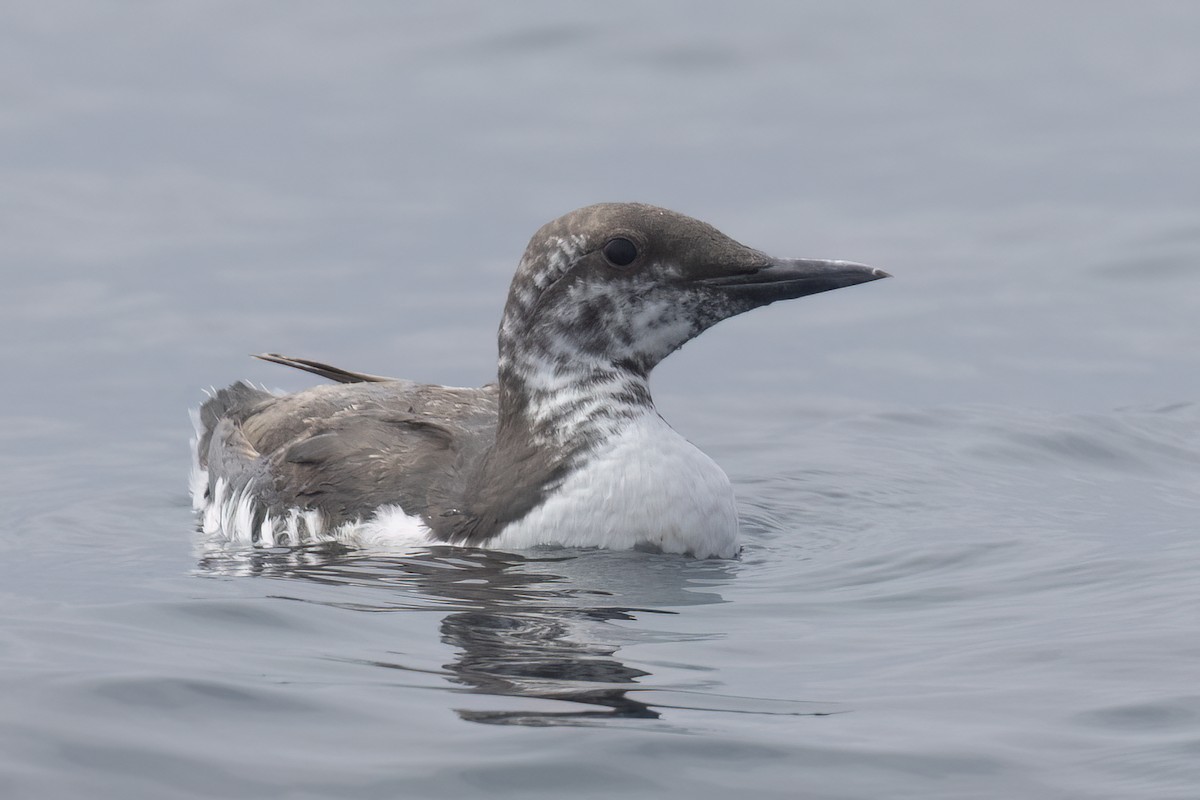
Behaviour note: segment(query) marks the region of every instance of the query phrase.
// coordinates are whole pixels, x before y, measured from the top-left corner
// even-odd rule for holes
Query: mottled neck
[[[543,347],[503,346],[499,365],[500,429],[519,430],[539,444],[575,448],[600,443],[632,420],[654,411],[647,376],[633,365],[615,363],[566,348],[557,352]]]
[[[646,352],[647,342],[638,339],[625,295],[629,289],[603,283],[559,282],[580,254],[583,243],[578,237],[551,237],[526,254],[511,288],[498,335],[501,442],[507,433],[532,440],[537,445],[552,445],[572,451],[604,439],[633,419],[654,411],[648,385],[648,373],[659,357]]]

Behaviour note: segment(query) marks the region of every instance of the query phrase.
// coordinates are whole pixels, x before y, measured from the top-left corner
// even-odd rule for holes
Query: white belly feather
[[[671,553],[689,553],[699,558],[735,556],[739,550],[737,512],[731,484],[722,469],[701,451],[682,437],[655,413],[650,412],[626,426],[592,455],[536,508],[520,520],[507,526],[487,546],[498,549],[522,549],[543,544],[620,549],[647,546]]]

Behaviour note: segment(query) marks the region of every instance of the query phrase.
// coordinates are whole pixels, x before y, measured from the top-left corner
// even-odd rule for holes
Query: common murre
[[[311,361],[270,354],[260,358],[305,370],[337,382],[282,396],[239,383],[213,393],[194,416],[196,431],[191,491],[205,533],[264,546],[330,541],[361,545],[439,543],[517,550],[539,545],[651,549],[700,557],[734,557],[739,550],[737,514],[731,484],[719,466],[674,431],[656,412],[648,387],[649,373],[662,359],[717,322],[763,305],[887,277],[884,271],[845,261],[776,259],[740,244],[705,223],[668,210],[641,204],[599,204],[576,210],[543,226],[532,238],[514,276],[500,326],[497,382],[480,388],[450,388],[353,372]]]

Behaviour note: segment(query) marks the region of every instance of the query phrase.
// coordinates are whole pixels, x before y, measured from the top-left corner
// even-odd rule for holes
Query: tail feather
[[[269,482],[264,461],[242,432],[241,421],[275,395],[242,382],[217,391],[193,415],[196,436],[191,440],[194,458],[189,482],[194,509],[202,514],[202,528],[207,533],[222,533],[228,537],[253,542],[261,533],[267,509],[257,500]]]
[[[197,440],[197,463],[200,469],[207,469],[211,443],[214,432],[222,419],[240,419],[263,402],[272,399],[275,395],[244,382],[239,382],[214,392],[201,406],[194,422]]]
[[[377,382],[390,382],[397,379],[351,371],[312,360],[289,357],[274,353],[254,354],[255,358],[309,372],[340,383]]]

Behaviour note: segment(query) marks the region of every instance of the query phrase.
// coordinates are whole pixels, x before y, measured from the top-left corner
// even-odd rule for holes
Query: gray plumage
[[[666,210],[638,204],[603,204],[578,210],[544,226],[533,236],[511,286],[499,331],[498,383],[479,388],[450,388],[354,372],[307,360],[267,353],[259,358],[308,371],[337,382],[281,397],[240,383],[219,391],[201,407],[196,466],[205,478],[196,507],[219,502],[218,491],[247,500],[251,532],[273,526],[273,541],[281,540],[278,520],[316,510],[324,527],[361,521],[383,506],[395,505],[424,521],[433,540],[468,545],[485,544],[540,505],[596,452],[653,409],[647,377],[661,359],[720,320],[763,304],[885,277],[881,271],[846,262],[779,260],[737,243],[706,224]]]

